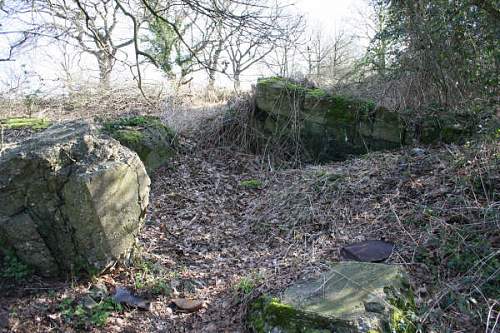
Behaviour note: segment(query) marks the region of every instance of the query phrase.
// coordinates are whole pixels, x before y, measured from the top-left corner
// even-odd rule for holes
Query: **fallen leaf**
[[[179,309],[188,312],[194,312],[200,310],[203,306],[203,302],[198,300],[192,300],[181,298],[175,298],[177,299],[172,299],[171,302]]]

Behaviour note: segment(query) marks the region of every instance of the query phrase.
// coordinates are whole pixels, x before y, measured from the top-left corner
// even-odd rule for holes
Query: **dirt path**
[[[189,332],[213,331],[218,332],[226,331],[235,332],[242,330],[241,317],[237,304],[238,294],[235,288],[239,280],[260,274],[271,264],[266,247],[256,240],[243,216],[250,201],[261,193],[259,189],[249,189],[239,184],[244,180],[264,178],[255,166],[250,156],[237,156],[233,153],[220,151],[196,151],[192,153],[178,156],[169,166],[162,169],[156,174],[153,182],[150,223],[146,228],[141,240],[146,252],[161,260],[163,266],[177,277],[179,296],[206,301],[206,309],[194,314],[186,315],[166,312],[167,317],[163,324],[168,331]]]

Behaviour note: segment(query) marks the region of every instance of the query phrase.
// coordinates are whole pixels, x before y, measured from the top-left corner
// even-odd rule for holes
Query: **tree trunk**
[[[211,92],[215,90],[215,71],[210,70],[209,72],[209,76],[207,88],[207,91]]]
[[[240,73],[241,72],[237,71],[233,74],[234,86],[234,90],[237,92],[239,92],[241,87],[240,77]]]
[[[280,76],[283,77],[289,77],[288,64],[288,49],[286,46],[283,51],[283,59],[282,57],[283,62],[282,65],[280,69]]]
[[[218,45],[210,62],[210,66],[208,76],[209,76],[209,80],[207,88],[208,91],[213,92],[215,87],[216,74],[218,66],[219,66],[219,59],[222,52],[222,50],[224,42],[220,36],[219,38]]]
[[[106,90],[110,90],[110,80],[113,64],[113,59],[109,57],[105,54],[104,54],[97,57],[98,64],[99,68],[99,83],[100,87]]]

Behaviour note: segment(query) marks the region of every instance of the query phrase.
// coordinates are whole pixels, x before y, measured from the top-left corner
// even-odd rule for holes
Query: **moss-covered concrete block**
[[[265,133],[269,135],[285,134],[282,139],[296,140],[300,137],[306,155],[312,160],[323,162],[331,160],[341,160],[351,155],[363,154],[371,151],[396,149],[416,141],[426,144],[442,142],[449,143],[460,143],[470,135],[470,120],[460,119],[445,110],[437,116],[426,117],[421,120],[413,119],[411,113],[402,114],[377,106],[373,102],[347,96],[333,95],[321,89],[309,88],[283,78],[275,77],[258,80],[256,91],[257,121],[263,124],[264,129],[273,129]],[[287,117],[290,121],[282,119]]]
[[[449,143],[464,143],[471,135],[474,122],[471,117],[468,117],[464,115],[454,115],[443,111],[442,114],[428,116],[422,120],[418,127],[417,134],[419,141],[426,144],[431,144],[440,142]]]
[[[117,140],[123,145],[135,151],[140,157],[149,173],[153,172],[159,167],[167,162],[169,158],[174,155],[177,143],[175,133],[161,122],[159,118],[151,116],[135,116],[129,117],[121,118],[105,122],[103,128],[105,132]]]
[[[333,264],[331,271],[316,279],[298,283],[290,287],[281,295],[277,298],[261,298],[251,305],[248,320],[249,326],[256,332],[262,333],[267,332],[300,333],[307,332],[342,332],[355,333],[384,332],[411,333],[417,331],[413,322],[415,306],[412,293],[405,273],[400,267],[382,264],[351,262]]]
[[[397,115],[380,108],[376,108],[374,103],[346,96],[332,95],[322,89],[305,87],[281,78],[271,78],[258,81],[256,93],[256,105],[261,114],[268,115],[261,120],[265,129],[274,129],[270,135],[286,133],[292,139],[300,138],[307,156],[312,160],[319,161],[340,160],[352,155],[362,154],[374,150],[392,149],[401,145],[404,131],[403,123]],[[283,120],[284,117],[289,118],[288,122]]]
[[[248,325],[252,331],[259,333],[277,332],[286,333],[323,333],[331,332],[334,327],[338,333],[349,333],[351,332],[349,323],[343,320],[333,319],[318,316],[313,313],[307,313],[296,308],[292,305],[284,303],[278,298],[274,298],[264,296],[251,303],[248,321]]]
[[[75,274],[85,271],[95,273],[130,255],[143,221],[148,201],[150,181],[143,164],[137,154],[105,135],[92,125],[81,120],[52,126],[27,140],[5,150],[0,158],[0,239],[2,249],[13,251],[20,259],[34,268],[41,274],[48,276]]]

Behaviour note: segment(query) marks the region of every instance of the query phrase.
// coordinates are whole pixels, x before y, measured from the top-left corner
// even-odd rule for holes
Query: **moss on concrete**
[[[258,125],[262,125],[265,134],[269,136],[278,136],[279,142],[293,141],[300,137],[305,159],[320,162],[344,159],[352,155],[357,155],[378,150],[396,149],[416,141],[426,144],[439,143],[461,143],[471,135],[472,122],[465,117],[442,110],[436,114],[427,116],[420,120],[413,119],[411,114],[399,113],[376,106],[375,102],[349,96],[333,95],[321,89],[303,86],[293,81],[279,77],[272,77],[258,80],[256,94],[257,116],[255,120]]]
[[[30,118],[20,117],[18,118],[12,118],[0,119],[0,126],[10,129],[29,129],[38,131],[43,130],[47,128],[51,125],[51,122],[44,118]]]
[[[309,88],[305,86],[286,78],[278,77],[271,77],[269,78],[259,79],[257,84],[262,87],[266,86],[268,87],[272,86],[277,87],[281,87],[289,93],[293,92],[294,93],[299,93],[308,97],[321,98],[326,97],[330,94],[323,89],[319,88]]]
[[[386,288],[384,292],[388,295],[387,300],[391,306],[389,323],[391,332],[398,333],[416,333],[416,307],[413,293],[410,287],[403,292],[394,288]]]
[[[165,132],[172,136],[176,135],[172,130],[162,123],[158,117],[145,115],[144,116],[137,116],[125,117],[111,120],[103,122],[103,127],[105,131],[109,133],[113,133],[114,131],[129,127],[134,128],[139,128],[144,127],[160,129]]]
[[[249,326],[256,332],[281,332],[285,333],[318,332],[343,332],[364,333],[369,332],[390,333],[415,333],[415,303],[406,274],[401,267],[381,264],[350,262],[332,264],[332,269],[319,278],[311,280],[304,280],[289,287],[278,298],[262,297],[252,303],[248,318]]]
[[[108,134],[117,140],[123,145],[136,152],[145,165],[148,172],[152,172],[165,163],[175,153],[176,139],[175,134],[170,128],[163,124],[159,118],[151,116],[135,116],[131,117],[120,118],[104,122],[103,127],[104,132]]]
[[[335,320],[328,318],[322,317],[309,313],[305,313],[287,304],[281,303],[279,299],[263,296],[252,303],[248,320],[248,324],[253,331],[259,333],[264,333],[277,331],[284,333],[323,333],[330,332],[335,328],[335,332],[344,333],[350,333],[355,331],[350,329],[348,323],[341,320]]]
[[[307,95],[313,97],[318,98],[322,98],[328,96],[328,94],[325,90],[318,88],[314,88],[312,89],[307,89],[306,92]]]
[[[125,145],[129,145],[136,144],[140,143],[143,138],[143,134],[138,130],[132,129],[120,129],[115,131],[113,137]]]
[[[276,83],[284,82],[287,80],[283,78],[278,76],[274,76],[276,77],[263,78],[259,78],[258,80],[258,84],[263,85],[268,85]]]
[[[323,162],[334,160],[341,160],[351,155],[363,154],[371,150],[391,149],[401,144],[403,127],[398,116],[391,117],[385,113],[379,115],[374,102],[348,96],[332,95],[323,89],[306,87],[282,78],[275,77],[259,80],[257,86],[257,108],[261,114],[267,115],[260,120],[264,129],[271,136],[279,135],[282,140],[295,140],[300,137],[304,150],[304,157],[308,160]]]

